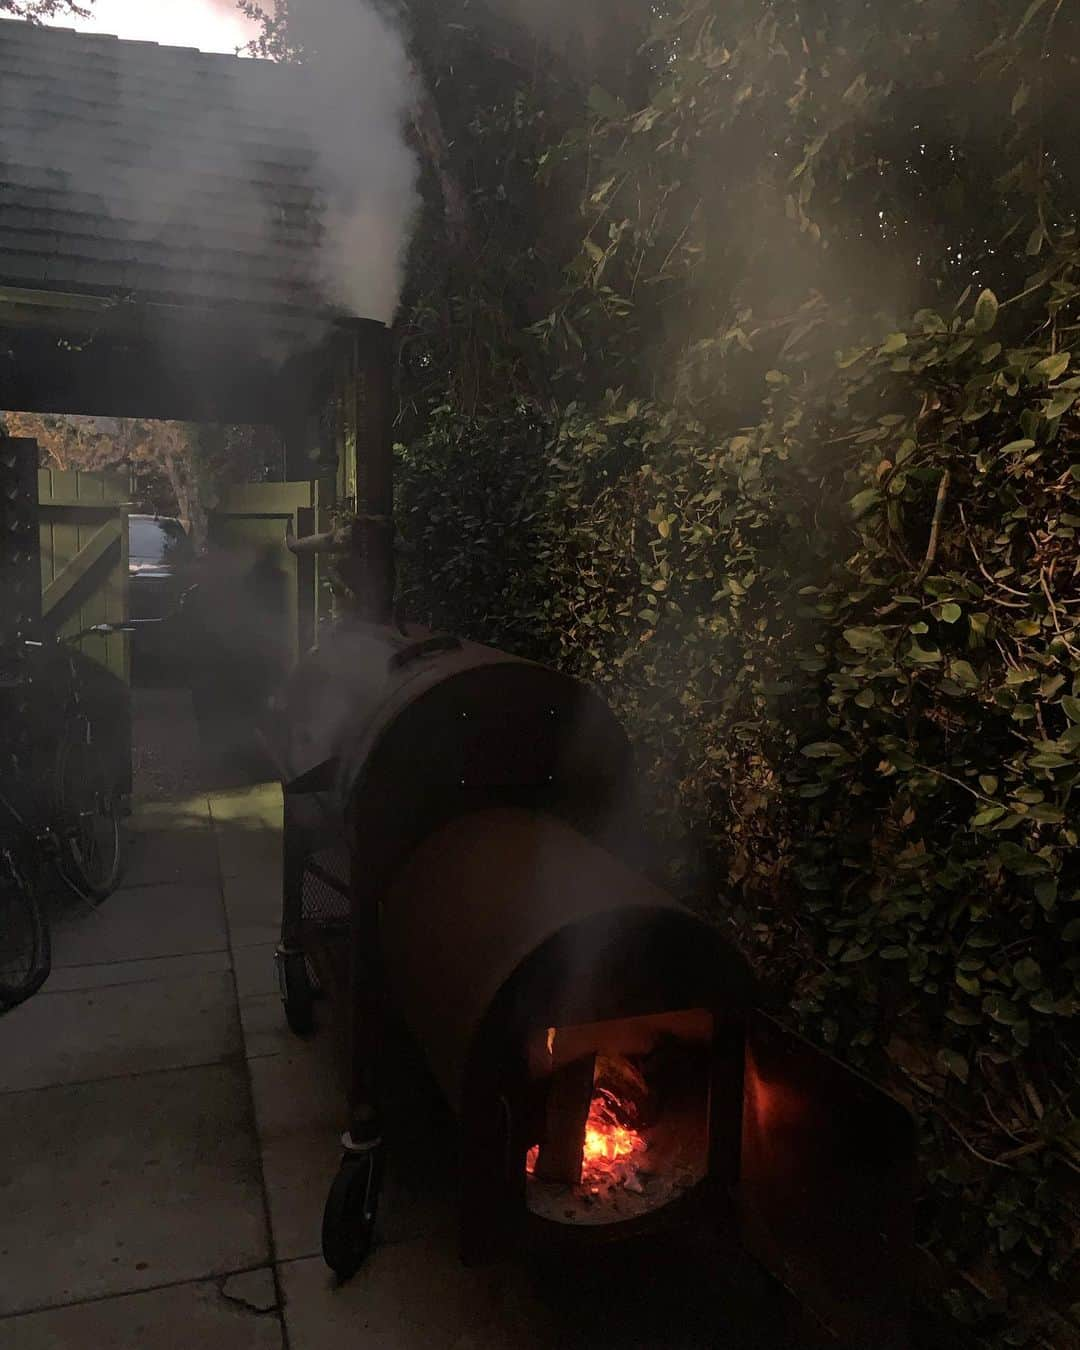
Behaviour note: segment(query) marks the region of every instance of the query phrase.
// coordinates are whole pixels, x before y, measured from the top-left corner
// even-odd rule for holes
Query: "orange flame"
[[[593,1184],[601,1180],[624,1180],[611,1165],[632,1160],[646,1149],[645,1139],[634,1129],[619,1122],[619,1114],[625,1114],[625,1109],[612,1092],[601,1088],[594,1092],[587,1120],[583,1152],[583,1166],[582,1179],[584,1184]]]
[[[646,1149],[646,1142],[638,1131],[620,1121],[633,1112],[610,1091],[604,1088],[595,1088],[586,1123],[582,1155],[582,1186],[594,1187],[603,1182],[620,1185],[627,1180],[634,1163]],[[526,1154],[526,1170],[529,1175],[534,1175],[539,1155],[539,1145],[533,1145]]]

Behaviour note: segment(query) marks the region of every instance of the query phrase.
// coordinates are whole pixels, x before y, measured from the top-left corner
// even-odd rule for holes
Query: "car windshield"
[[[171,561],[184,552],[188,543],[187,536],[179,522],[171,519],[144,517],[130,517],[129,522],[129,558],[142,562],[161,563]]]

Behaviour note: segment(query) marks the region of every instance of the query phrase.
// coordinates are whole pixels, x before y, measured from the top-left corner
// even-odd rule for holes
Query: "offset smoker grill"
[[[747,1245],[851,1344],[901,1345],[910,1229],[911,1127],[906,1113],[890,1099],[756,1010],[752,980],[740,958],[711,928],[648,881],[635,866],[640,829],[626,737],[600,699],[560,674],[472,644],[350,622],[333,630],[293,677],[287,697],[289,783],[285,795],[285,901],[280,962],[287,1013],[296,1030],[310,1030],[314,984],[328,992],[342,1036],[350,1092],[344,1159],[328,1203],[324,1248],[333,1267],[347,1276],[367,1253],[377,1196],[379,1023],[384,998],[401,1011],[460,1123],[461,1252],[469,1262],[491,1258],[521,1242],[586,1243],[615,1240],[690,1218],[738,1224]],[[624,1108],[620,1124],[639,1141],[625,1157],[582,1162],[591,1109],[606,1091]]]
[[[848,1345],[902,1346],[911,1255],[912,1121],[904,1109],[859,1076],[788,1032],[757,1008],[752,980],[742,960],[716,931],[644,877],[632,758],[624,732],[603,702],[581,684],[553,671],[452,637],[390,626],[389,433],[376,436],[358,470],[357,524],[293,547],[340,555],[360,612],[327,629],[288,683],[274,740],[285,784],[283,923],[278,963],[287,1018],[301,1034],[313,1029],[313,1000],[321,989],[333,1004],[349,1087],[342,1162],[326,1203],[322,1243],[327,1262],[343,1278],[357,1270],[371,1244],[381,1173],[379,1067],[384,1006],[402,1013],[459,1123],[461,1250],[466,1261],[486,1260],[528,1243],[586,1245],[688,1221],[724,1224]],[[389,404],[384,393],[374,400],[378,423]]]

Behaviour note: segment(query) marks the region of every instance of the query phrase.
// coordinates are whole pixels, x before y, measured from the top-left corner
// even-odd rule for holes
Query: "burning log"
[[[538,1179],[575,1186],[581,1183],[587,1122],[593,1097],[595,1056],[590,1055],[553,1070],[548,1086],[545,1137],[539,1149],[535,1170]]]

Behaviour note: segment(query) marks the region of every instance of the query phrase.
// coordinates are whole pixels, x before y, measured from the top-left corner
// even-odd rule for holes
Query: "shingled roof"
[[[0,286],[102,296],[123,296],[146,302],[300,312],[325,312],[328,298],[320,292],[317,264],[323,206],[315,183],[313,150],[284,110],[294,105],[305,72],[270,63],[0,20]]]

